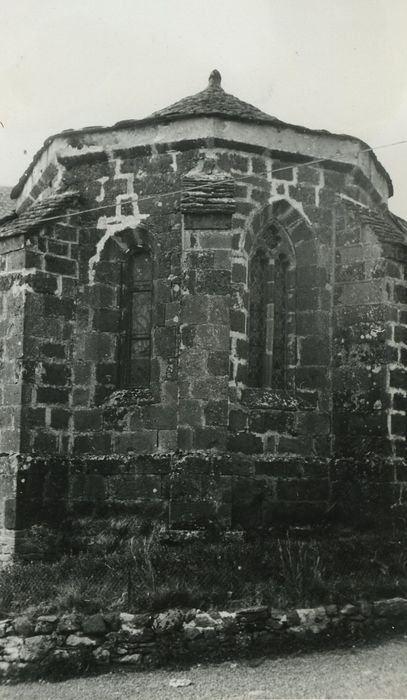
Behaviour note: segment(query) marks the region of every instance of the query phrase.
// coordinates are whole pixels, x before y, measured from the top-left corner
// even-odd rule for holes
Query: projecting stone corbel
[[[183,178],[183,190],[181,196],[181,210],[184,215],[185,229],[231,229],[231,220],[236,207],[235,198],[235,184],[233,178],[218,167],[216,160],[206,158],[199,161],[198,165]]]

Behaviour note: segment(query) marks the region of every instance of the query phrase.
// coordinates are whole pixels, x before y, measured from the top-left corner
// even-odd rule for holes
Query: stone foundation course
[[[334,604],[320,607],[285,610],[271,609],[265,606],[244,608],[236,611],[210,611],[173,609],[157,614],[137,614],[113,612],[88,615],[76,613],[53,615],[23,615],[0,621],[0,674],[3,679],[17,679],[81,674],[110,666],[139,669],[187,663],[197,660],[222,660],[238,656],[284,652],[295,648],[306,649],[316,644],[338,643],[347,640],[359,640],[378,633],[400,631],[407,628],[407,598],[392,598],[369,603],[347,604],[341,607]]]

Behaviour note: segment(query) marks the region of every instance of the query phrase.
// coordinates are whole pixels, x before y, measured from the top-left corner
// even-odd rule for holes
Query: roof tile
[[[4,238],[27,233],[36,227],[41,225],[50,217],[57,215],[59,211],[73,202],[79,195],[74,192],[64,192],[35,202],[29,207],[19,214],[15,213],[13,215],[5,217],[0,223],[0,238]]]
[[[186,97],[167,107],[153,113],[146,119],[163,120],[173,120],[197,115],[202,116],[223,116],[251,122],[274,124],[283,124],[280,120],[263,112],[259,109],[250,104],[245,102],[234,96],[225,92],[221,86],[221,77],[219,72],[215,70],[210,74],[208,87],[199,93]]]

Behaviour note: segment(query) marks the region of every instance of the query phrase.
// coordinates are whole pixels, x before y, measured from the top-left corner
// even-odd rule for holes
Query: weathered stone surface
[[[55,630],[58,619],[57,615],[44,615],[38,617],[35,626],[35,634],[49,634]]]
[[[12,622],[11,618],[7,618],[9,619],[1,620],[0,623],[0,638],[4,636],[11,631],[12,627]]]
[[[177,630],[181,628],[184,620],[184,616],[181,610],[175,609],[160,614],[154,619],[153,627],[158,633],[162,633],[169,632]]]
[[[94,635],[96,636],[104,634],[106,630],[106,625],[102,615],[100,614],[94,614],[96,615],[86,616],[82,621],[82,630],[85,635]]]
[[[378,601],[374,603],[373,607],[375,615],[382,617],[400,618],[401,619],[407,618],[407,599],[400,598],[396,598],[391,599]]]
[[[68,634],[72,632],[75,632],[81,629],[82,620],[81,616],[75,613],[71,613],[62,616],[57,626],[57,632],[63,634]]]
[[[125,665],[134,666],[138,666],[141,664],[142,660],[142,654],[138,654],[134,653],[136,654],[127,654],[123,656],[121,656],[118,660],[120,664]]]
[[[22,647],[24,642],[22,637],[12,635],[5,638],[1,639],[0,644],[0,648],[2,656],[6,658],[4,659],[9,662],[19,660]]]
[[[150,509],[152,519],[165,512],[171,526],[204,525],[217,519],[225,526],[250,528],[324,521],[325,516],[348,525],[353,516],[370,524],[395,523],[398,481],[394,472],[388,490],[380,489],[374,505],[361,476],[356,479],[353,506],[331,476],[332,459],[351,456],[356,471],[364,455],[406,457],[404,393],[407,387],[405,224],[386,209],[391,183],[370,154],[360,158],[340,137],[312,134],[321,163],[297,166],[309,153],[309,135],[280,126],[281,154],[270,153],[269,129],[277,128],[273,120],[223,92],[218,84],[152,118],[154,142],[140,145],[132,132],[119,127],[85,136],[75,132],[45,143],[44,163],[53,150],[53,161],[43,170],[33,167],[17,188],[18,215],[1,222],[0,289],[1,293],[0,452],[42,457],[43,477],[31,466],[27,478],[0,484],[5,503],[0,529],[6,550],[0,550],[2,561],[13,555],[10,533],[40,521],[58,529],[66,512],[73,518],[108,501],[112,510]],[[163,475],[152,468],[128,477],[109,461],[114,452],[122,457],[168,452],[175,470],[178,450],[272,456],[328,459],[326,475],[303,471],[293,479],[289,469],[252,459],[247,471],[273,485],[262,502],[240,496],[235,477],[227,495],[220,481],[211,494],[177,500]],[[214,131],[190,139],[179,117],[194,116],[198,131],[202,114],[220,113],[227,123],[230,117],[236,134],[232,142]],[[242,121],[250,121],[260,155],[247,146]],[[103,621],[86,622],[92,635],[102,634]],[[59,632],[69,635],[80,630],[77,624],[65,624]],[[136,285],[139,305],[130,300],[130,276]],[[135,340],[134,327],[142,323],[144,341]],[[48,633],[52,623],[38,622],[37,633]],[[340,169],[333,162],[340,151]],[[243,172],[245,182],[235,180]]]
[[[183,628],[186,639],[190,640],[191,641],[201,636],[202,632],[202,628],[198,628],[195,622],[189,622],[183,624]]]
[[[340,610],[340,614],[344,616],[354,616],[358,614],[359,612],[359,608],[354,605],[348,604],[341,608]]]
[[[311,631],[314,635],[324,630],[328,627],[329,619],[325,610],[323,607],[312,609],[296,609],[300,622],[299,627],[306,631]]]
[[[120,622],[123,624],[130,625],[134,623],[135,621],[135,616],[134,614],[126,613],[123,612],[119,614]]]
[[[337,616],[338,612],[338,606],[333,604],[325,606],[325,610],[327,614],[329,617],[333,617]]]
[[[261,621],[267,620],[270,616],[270,611],[268,607],[264,606],[258,606],[254,607],[246,608],[236,611],[236,622],[246,622],[255,623]]]
[[[46,656],[55,646],[55,642],[50,635],[39,635],[32,637],[26,638],[23,646],[20,652],[20,660],[27,662],[37,662]]]
[[[195,617],[195,622],[197,626],[202,628],[209,627],[213,627],[217,625],[218,624],[218,620],[214,619],[210,614],[206,613],[198,613]]]
[[[122,613],[122,617],[125,621],[119,631],[109,631],[107,626],[96,640],[82,634],[45,634],[28,637],[13,635],[0,637],[0,675],[17,677],[24,672],[37,673],[39,669],[65,668],[71,673],[79,673],[82,669],[108,665],[110,662],[139,667],[160,664],[170,656],[174,659],[201,658],[202,654],[222,659],[234,652],[245,652],[261,647],[264,651],[270,648],[291,649],[294,641],[306,645],[318,638],[356,639],[374,629],[387,629],[407,625],[407,599],[396,598],[369,603],[342,606],[340,613],[334,604],[324,607],[290,610],[269,609],[264,606],[256,606],[235,612],[211,610],[207,612],[199,610],[180,611],[172,610],[156,615]],[[53,621],[53,616],[33,616],[33,625],[39,624],[40,617],[51,617],[52,624],[58,624],[59,618]],[[133,623],[147,620],[153,624],[142,628],[135,627]]]
[[[110,663],[111,657],[109,650],[105,648],[98,647],[98,648],[93,651],[92,652],[92,656],[95,661],[96,665],[107,665]]]
[[[71,634],[67,638],[65,643],[69,647],[92,647],[96,646],[96,641],[88,637]]]
[[[13,620],[13,627],[16,634],[24,636],[29,636],[33,634],[35,627],[32,621],[33,620],[26,616],[19,616]]]

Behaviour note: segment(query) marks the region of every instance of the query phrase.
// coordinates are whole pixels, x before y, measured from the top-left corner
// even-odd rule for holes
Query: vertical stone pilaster
[[[179,369],[179,382],[180,400],[178,420],[179,432],[179,448],[184,449],[225,449],[227,440],[230,313],[232,251],[231,240],[231,218],[235,207],[233,180],[220,170],[212,160],[202,160],[195,169],[184,180],[184,192],[182,201],[183,221],[183,249],[182,253],[183,289],[181,304],[181,339]]]

